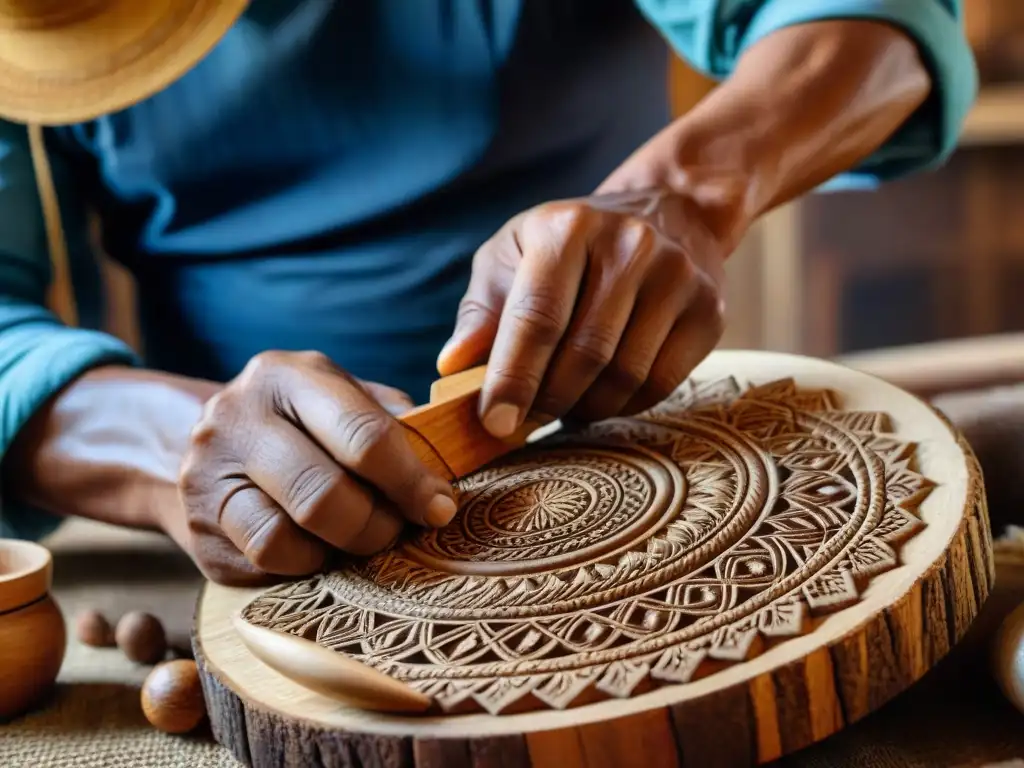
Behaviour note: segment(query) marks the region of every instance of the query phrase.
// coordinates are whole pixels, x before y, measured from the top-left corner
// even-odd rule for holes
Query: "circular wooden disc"
[[[994,574],[983,486],[977,462],[960,435],[925,403],[877,379],[822,361],[775,353],[718,351],[708,358],[674,397],[641,418],[611,421],[505,460],[464,481],[465,499],[454,525],[339,573],[264,592],[207,585],[199,601],[193,640],[215,735],[243,761],[256,765],[521,766],[738,765],[766,762],[826,737],[877,708],[921,677],[961,638],[987,596]],[[258,661],[239,640],[231,623],[240,613],[254,624],[317,639],[320,645],[379,669],[433,698],[436,715],[403,716],[351,709],[285,678]]]

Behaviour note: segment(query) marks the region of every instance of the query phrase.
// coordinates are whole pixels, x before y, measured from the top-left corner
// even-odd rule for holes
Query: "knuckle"
[[[294,520],[305,527],[320,519],[329,509],[337,484],[337,479],[316,466],[309,466],[304,468],[290,480],[285,489],[285,495],[288,500],[289,512]]]
[[[457,313],[457,322],[476,321],[480,320],[489,321],[497,321],[497,312],[492,308],[476,297],[466,297],[460,302]]]
[[[698,271],[692,260],[686,255],[680,252],[672,259],[671,268],[674,283],[679,286],[684,286],[689,285],[698,279]]]
[[[541,386],[543,373],[516,366],[510,366],[494,369],[494,393],[501,400],[515,404],[524,405],[528,403]]]
[[[183,467],[178,476],[177,484],[180,495],[187,499],[198,496],[203,492],[205,484],[199,473],[194,470],[191,465]],[[191,512],[191,508],[187,508],[186,512]]]
[[[623,222],[620,228],[620,242],[622,246],[622,252],[630,261],[643,260],[654,252],[656,239],[654,229],[646,222],[639,219],[630,217]]]
[[[184,458],[179,469],[177,484],[180,494],[185,498],[190,499],[202,496],[207,490],[209,483],[208,475],[204,470],[205,463],[201,461],[195,453],[189,452]],[[186,505],[186,511],[192,513],[192,505]]]
[[[559,305],[562,300],[536,295],[516,301],[510,309],[510,316],[515,324],[526,329],[533,343],[551,347],[560,340],[563,331],[561,318],[563,314],[562,309]]]
[[[261,352],[253,356],[243,369],[241,378],[245,381],[261,380],[277,371],[281,366],[286,364],[287,358],[287,353],[276,350],[270,350]]]
[[[496,263],[505,266],[513,264],[518,260],[514,256],[515,252],[512,222],[509,222],[500,230],[485,241],[475,252],[472,259],[472,275],[469,287],[471,291],[478,286],[472,280],[482,274],[486,274]]]
[[[202,416],[200,420],[193,429],[193,433],[199,433],[215,429],[217,423],[233,416],[237,408],[238,397],[231,389],[225,389],[211,397],[204,406]]]
[[[265,571],[271,568],[281,547],[287,528],[281,524],[283,520],[279,515],[269,514],[256,528],[250,536],[245,548],[245,557],[255,567]]]
[[[634,392],[645,386],[648,381],[648,369],[632,360],[625,358],[616,358],[604,369],[608,379],[615,389],[627,392]]]
[[[189,444],[193,450],[204,453],[215,452],[225,445],[228,437],[239,423],[244,422],[243,415],[246,409],[239,394],[226,389],[215,395],[205,404],[200,418],[189,432]]]
[[[209,448],[215,441],[219,434],[219,430],[213,421],[205,418],[196,423],[190,432],[189,439],[190,444],[195,447],[201,449]]]
[[[573,232],[588,226],[592,215],[592,209],[587,205],[576,200],[561,200],[542,204],[533,210],[535,215],[529,219],[534,222],[543,222],[545,227],[552,227],[565,232]]]
[[[586,228],[590,222],[593,211],[588,206],[577,202],[567,201],[553,207],[552,213],[555,222],[571,232]]]
[[[583,363],[602,368],[609,364],[612,360],[619,342],[619,336],[613,329],[600,325],[592,325],[582,329],[575,334],[566,345],[566,350],[575,357],[581,359]]]
[[[386,414],[368,410],[347,413],[342,417],[339,428],[357,469],[375,456],[380,450],[393,442],[397,423]]]
[[[325,368],[333,367],[333,362],[328,355],[318,350],[307,350],[302,352],[293,353],[294,361],[304,367]]]
[[[202,499],[192,499],[185,502],[185,523],[191,542],[191,547],[194,552],[206,554],[211,540],[221,537],[222,533],[216,510],[212,508]]]

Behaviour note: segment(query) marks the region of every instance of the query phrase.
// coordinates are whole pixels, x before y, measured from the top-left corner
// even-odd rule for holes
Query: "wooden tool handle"
[[[535,431],[555,420],[541,416],[533,416],[513,435],[505,439],[499,439],[493,436],[483,427],[478,414],[480,391],[484,382],[485,365],[438,380],[431,388],[431,402],[406,413],[398,419],[408,429],[410,442],[423,462],[452,481],[471,473],[495,459],[524,445]]]

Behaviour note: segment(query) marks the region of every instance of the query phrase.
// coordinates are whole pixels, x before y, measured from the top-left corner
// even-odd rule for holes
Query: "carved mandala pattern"
[[[632,446],[611,451],[592,446],[547,451],[473,475],[462,483],[460,500],[461,512],[455,522],[443,529],[426,531],[405,547],[404,555],[430,568],[462,574],[508,575],[556,570],[574,563],[581,564],[637,542],[677,517],[684,495],[685,477],[676,464],[654,452]]]
[[[610,697],[628,697],[659,685],[685,683],[805,631],[809,617],[853,604],[869,579],[898,565],[898,546],[924,526],[915,512],[933,485],[914,470],[914,446],[895,439],[883,413],[842,411],[831,392],[801,390],[787,379],[743,392],[733,379],[688,385],[663,404],[639,417],[603,422],[578,435],[549,439],[542,450],[511,457],[462,481],[460,515],[442,531],[424,531],[409,543],[340,571],[268,590],[245,608],[243,618],[255,624],[303,636],[409,683],[450,713],[484,709],[495,714],[541,707],[564,708]]]

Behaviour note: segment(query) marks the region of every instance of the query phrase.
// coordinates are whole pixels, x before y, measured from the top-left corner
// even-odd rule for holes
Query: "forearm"
[[[121,366],[104,366],[88,371],[67,386],[34,415],[18,435],[5,460],[5,494],[57,515],[82,517],[122,526],[150,529],[166,529],[168,522],[183,518],[172,513],[178,503],[176,483],[179,467],[193,425],[198,421],[205,401],[220,388],[216,384]],[[185,530],[167,530],[180,543]]]
[[[893,26],[869,21],[826,21],[787,27],[761,40],[741,57],[732,76],[709,96],[626,161],[600,188],[599,193],[645,188],[663,188],[694,200],[710,213],[707,219],[723,239],[736,240],[759,215],[796,197],[857,164],[878,149],[927,99],[932,83],[913,42]]]

